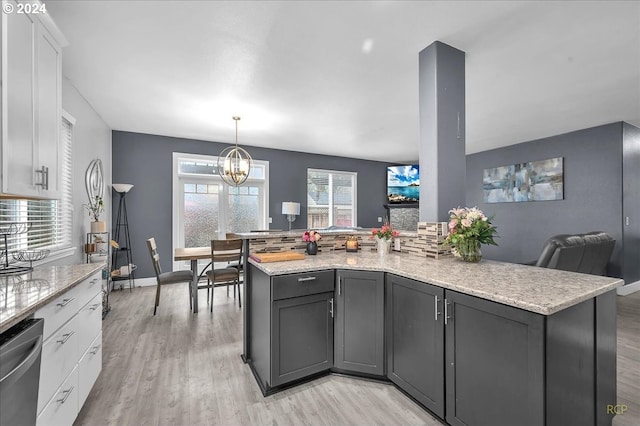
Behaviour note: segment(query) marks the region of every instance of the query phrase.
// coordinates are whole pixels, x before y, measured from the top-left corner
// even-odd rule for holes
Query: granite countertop
[[[314,256],[306,256],[304,260],[268,263],[258,263],[250,259],[249,262],[269,275],[275,275],[332,269],[343,269],[366,270],[386,272],[428,283],[441,287],[544,315],[550,315],[623,285],[623,279],[591,275],[488,260],[483,260],[479,263],[467,263],[453,257],[437,260],[403,255],[392,253],[382,257],[375,253],[347,253],[342,251]]]
[[[32,315],[35,311],[104,267],[103,264],[93,263],[95,264],[84,264],[47,267],[37,267],[31,272],[19,275],[7,276],[0,277],[0,334],[22,320]]]

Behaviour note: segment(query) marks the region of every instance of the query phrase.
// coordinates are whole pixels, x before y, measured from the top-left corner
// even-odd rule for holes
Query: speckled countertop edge
[[[331,269],[371,270],[390,273],[518,308],[543,315],[550,315],[616,288],[624,284],[622,279],[575,273],[570,272],[502,262],[483,260],[479,263],[467,263],[453,257],[437,260],[407,256],[392,253],[382,257],[375,253],[346,253],[342,252],[308,256],[303,260],[267,263],[249,262],[269,275],[277,275]]]
[[[48,267],[36,267],[31,273],[7,277],[0,277],[0,318],[0,334],[24,319],[28,318],[36,311],[63,293],[74,287],[90,276],[102,269],[105,265],[96,263],[90,264],[67,265]],[[30,283],[37,283],[37,285],[30,285]]]

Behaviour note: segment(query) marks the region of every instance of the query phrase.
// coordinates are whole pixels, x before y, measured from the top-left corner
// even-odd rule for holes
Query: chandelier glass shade
[[[236,127],[235,146],[231,146],[226,148],[219,154],[217,164],[218,173],[224,182],[232,186],[238,186],[243,184],[247,179],[251,170],[252,164],[252,159],[249,153],[245,149],[238,147],[238,121],[242,118],[235,116],[233,118],[236,123]]]

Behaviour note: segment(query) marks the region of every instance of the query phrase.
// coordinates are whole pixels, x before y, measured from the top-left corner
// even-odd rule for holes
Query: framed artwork
[[[543,201],[562,200],[564,195],[563,184],[563,156],[550,159],[484,169],[483,176],[483,202],[488,203]]]

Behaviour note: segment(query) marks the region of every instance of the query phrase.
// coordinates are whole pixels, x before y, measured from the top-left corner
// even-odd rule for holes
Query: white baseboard
[[[618,288],[617,289],[617,294],[622,296],[626,296],[636,292],[640,290],[640,281],[635,281],[637,282],[630,283]]]
[[[140,287],[153,286],[157,285],[156,277],[150,277],[148,278],[135,278],[134,283],[135,287]],[[114,281],[112,284],[114,289],[119,288],[120,284],[122,284],[124,288],[128,288],[129,282],[125,280],[123,281]]]
[[[135,283],[136,287],[156,286],[157,282],[155,277],[150,277],[146,278],[137,278],[135,279]]]

